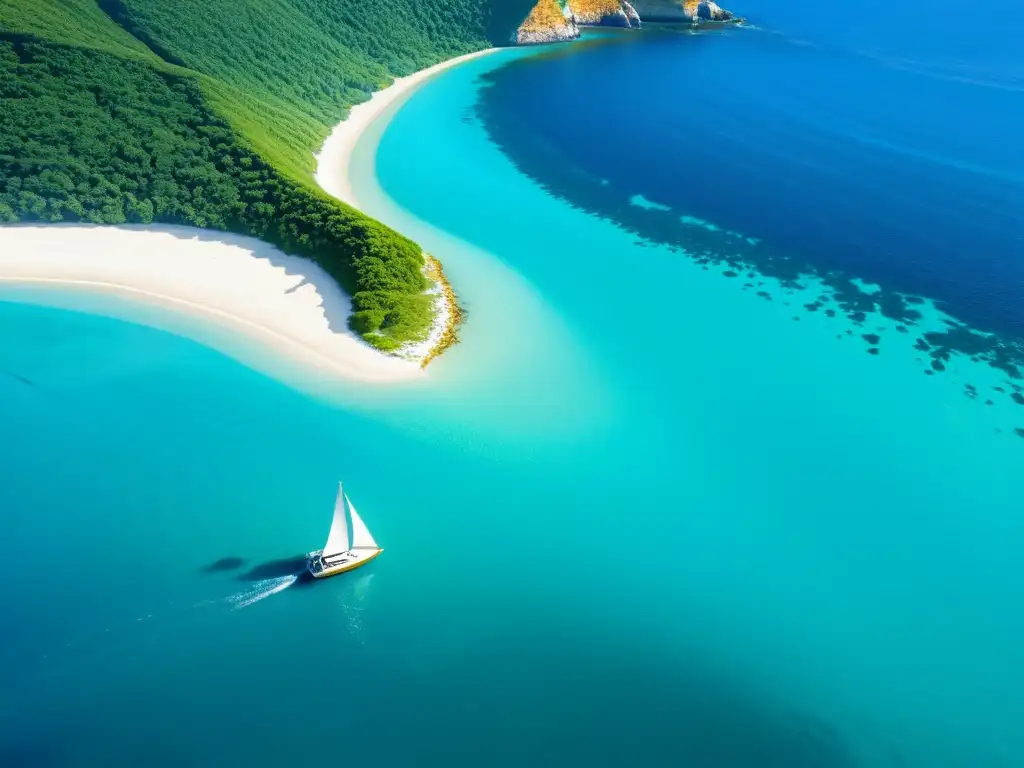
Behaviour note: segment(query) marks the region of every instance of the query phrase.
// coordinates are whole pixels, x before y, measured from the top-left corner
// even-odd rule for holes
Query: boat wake
[[[265,579],[253,583],[249,589],[226,598],[225,601],[231,604],[235,610],[244,608],[282,591],[293,585],[299,579],[299,574],[290,574],[281,577]]]

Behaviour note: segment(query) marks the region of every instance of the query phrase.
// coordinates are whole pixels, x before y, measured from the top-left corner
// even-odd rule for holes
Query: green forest
[[[0,222],[173,223],[249,234],[320,263],[353,297],[352,328],[385,352],[424,337],[432,319],[421,250],[414,242],[319,191],[313,180],[313,154],[347,110],[396,77],[456,55],[504,41],[527,12],[533,0],[0,0]]]

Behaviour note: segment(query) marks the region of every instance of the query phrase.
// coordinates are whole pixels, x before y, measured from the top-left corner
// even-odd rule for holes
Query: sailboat
[[[339,483],[332,524],[327,541],[323,549],[307,553],[307,567],[314,578],[323,578],[351,570],[367,563],[383,551],[376,543],[362,519]],[[351,538],[349,529],[351,525]]]

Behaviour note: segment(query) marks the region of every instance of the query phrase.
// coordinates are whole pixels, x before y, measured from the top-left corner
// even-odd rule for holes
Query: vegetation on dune
[[[276,165],[309,182],[314,165],[313,152],[351,105],[359,103],[391,80],[449,57],[488,46],[484,25],[485,0],[233,0],[205,0],[200,11],[195,0],[97,0],[112,18],[166,59],[207,76],[223,87],[210,94],[219,110],[237,130],[257,141],[257,148]]]
[[[318,262],[353,295],[352,327],[374,346],[389,351],[426,336],[433,314],[420,248],[412,241],[322,193],[312,181],[313,153],[347,109],[396,76],[487,45],[493,36],[505,34],[527,14],[530,0],[185,0],[0,0],[0,221],[78,221],[102,224],[166,222],[234,231],[256,236]]]
[[[94,0],[0,0],[0,29],[6,32],[31,35],[50,42],[88,47],[127,57],[157,63],[161,61],[145,45],[113,22]]]
[[[430,311],[421,309],[427,282],[420,271],[424,261],[417,245],[375,221],[281,174],[249,147],[227,123],[208,108],[198,79],[93,50],[41,43],[35,39],[0,35],[0,221],[78,221],[101,224],[168,222],[235,231],[257,236],[289,252],[314,258],[352,294],[369,297],[385,313],[377,327],[365,327],[365,339],[383,349],[396,349],[403,341],[421,338],[430,322]]]

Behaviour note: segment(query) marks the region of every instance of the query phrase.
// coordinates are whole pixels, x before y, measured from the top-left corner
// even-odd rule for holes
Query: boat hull
[[[311,575],[317,579],[323,579],[353,570],[362,566],[373,560],[383,552],[382,548],[365,554],[361,554],[346,562],[337,565],[325,567],[319,564],[316,558],[319,552],[311,553],[307,560],[307,567]]]

